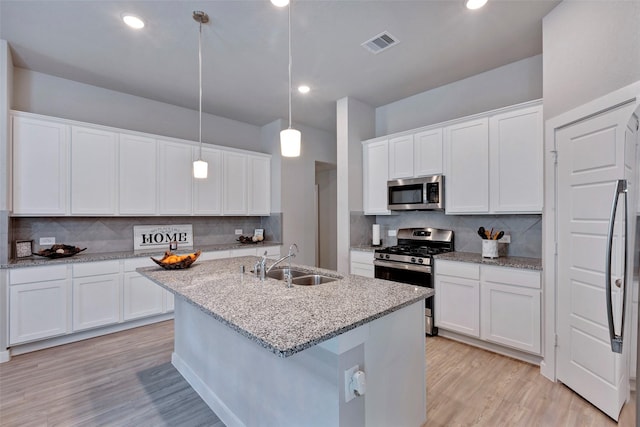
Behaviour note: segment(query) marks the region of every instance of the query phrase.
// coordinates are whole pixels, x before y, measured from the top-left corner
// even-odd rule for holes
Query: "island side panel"
[[[365,369],[367,377],[367,391],[365,403],[366,427],[405,426],[422,426],[426,421],[426,362],[425,339],[425,301],[420,301],[374,321],[370,325],[369,336],[365,343]]]
[[[272,425],[285,426],[315,426],[340,425],[339,383],[338,376],[339,356],[317,346],[285,358],[279,357],[206,314],[179,296],[175,302],[175,346],[172,361],[175,367],[224,423],[227,427]],[[364,409],[360,417],[364,421]]]

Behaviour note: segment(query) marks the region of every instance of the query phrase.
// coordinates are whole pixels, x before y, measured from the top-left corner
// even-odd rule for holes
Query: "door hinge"
[[[557,241],[555,242],[554,243],[554,255],[556,255],[557,257],[558,253],[558,245]]]
[[[554,161],[554,165],[557,165],[558,161],[558,151],[556,150],[552,150],[549,152],[553,155]]]
[[[558,345],[558,336],[556,333],[554,336],[554,347],[556,347],[557,349]]]

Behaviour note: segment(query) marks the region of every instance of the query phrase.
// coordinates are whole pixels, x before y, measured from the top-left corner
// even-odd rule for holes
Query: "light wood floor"
[[[0,427],[21,426],[223,426],[220,421],[172,366],[170,360],[173,343],[173,322],[169,321],[132,330],[14,357],[11,361],[0,365]],[[613,421],[561,384],[549,382],[539,374],[539,369],[531,365],[442,338],[427,338],[428,418],[427,426],[616,426]],[[633,405],[625,405],[619,426],[634,426],[635,412]]]

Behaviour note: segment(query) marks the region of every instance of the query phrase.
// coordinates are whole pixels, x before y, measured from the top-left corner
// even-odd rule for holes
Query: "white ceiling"
[[[0,0],[0,38],[9,42],[16,66],[105,88],[198,110],[198,25],[192,18],[193,10],[202,10],[209,14],[211,22],[203,26],[203,108],[205,112],[261,126],[287,116],[287,9],[276,8],[267,0],[168,1],[48,0]],[[376,107],[540,53],[542,49],[542,19],[560,0],[490,0],[486,7],[477,11],[465,10],[461,0],[383,0],[294,0],[292,11],[293,83],[308,83],[313,91],[305,96],[293,92],[293,121],[327,130],[335,130],[335,101],[347,95]],[[401,42],[376,56],[361,47],[361,43],[386,30]],[[143,30],[131,30],[122,23],[120,14],[133,11],[147,22]]]

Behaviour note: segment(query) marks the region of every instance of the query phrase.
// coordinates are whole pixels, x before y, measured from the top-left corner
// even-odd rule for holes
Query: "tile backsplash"
[[[430,227],[454,230],[455,251],[478,253],[482,253],[482,239],[477,235],[477,231],[480,226],[490,229],[502,230],[511,237],[511,243],[502,245],[501,252],[508,256],[515,256],[541,258],[542,254],[542,215],[446,215],[442,212],[436,211],[412,211],[386,216],[366,216],[361,212],[351,212],[351,245],[371,244],[372,223],[377,223],[381,225],[381,234],[384,246],[389,246],[397,244],[397,237],[388,237],[388,231],[400,228],[423,227]]]
[[[87,253],[97,253],[127,251],[133,251],[133,225],[193,224],[194,247],[209,245],[232,243],[236,240],[235,229],[242,229],[244,235],[253,234],[255,228],[264,228],[266,241],[281,241],[282,231],[282,213],[275,213],[267,217],[46,217],[30,218],[14,217],[9,219],[9,229],[13,240],[34,240],[34,251],[51,245],[38,245],[40,237],[55,237],[57,243],[64,243],[87,248]]]

